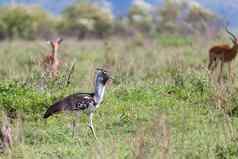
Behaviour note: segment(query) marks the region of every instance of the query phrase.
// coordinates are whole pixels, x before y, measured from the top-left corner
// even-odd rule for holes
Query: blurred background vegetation
[[[221,27],[222,21],[219,17],[212,12],[198,5],[189,3],[189,1],[177,1],[165,0],[164,4],[152,7],[154,8],[135,3],[130,7],[128,15],[122,16],[123,17],[114,16],[109,8],[104,7],[98,3],[93,3],[86,1],[76,1],[70,6],[66,7],[60,15],[52,15],[41,8],[37,6],[22,5],[0,6],[0,39],[5,39],[22,38],[28,40],[43,38],[48,38],[59,34],[68,37],[74,37],[80,39],[91,38],[89,37],[100,38],[116,35],[121,35],[125,36],[134,35],[138,32],[150,36],[156,33],[173,33],[187,35],[204,33],[203,34],[211,36],[216,36]]]

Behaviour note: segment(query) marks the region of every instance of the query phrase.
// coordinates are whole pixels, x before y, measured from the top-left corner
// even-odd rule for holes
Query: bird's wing
[[[91,105],[95,105],[96,104],[94,99],[93,96],[95,94],[91,93],[78,93],[68,96],[61,100],[55,103],[49,107],[44,116],[44,118],[47,118],[52,115],[59,112],[67,110],[69,111],[82,110],[86,109],[87,108]]]

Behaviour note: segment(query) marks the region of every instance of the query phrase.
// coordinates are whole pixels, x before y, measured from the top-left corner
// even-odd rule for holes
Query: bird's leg
[[[90,113],[89,116],[89,124],[88,125],[93,134],[95,138],[96,139],[97,139],[94,129],[93,123],[92,119],[93,121],[93,113]]]
[[[74,137],[75,133],[75,129],[77,128],[76,120],[79,116],[80,118],[80,112],[76,112],[74,115],[74,118],[72,122],[72,129],[73,129],[72,133],[72,137]]]
[[[73,119],[72,124],[72,130],[73,128],[72,133],[72,137],[74,137],[75,133],[76,122],[75,119]]]

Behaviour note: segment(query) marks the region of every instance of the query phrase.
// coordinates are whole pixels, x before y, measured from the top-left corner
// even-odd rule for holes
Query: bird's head
[[[112,80],[112,78],[106,70],[99,68],[97,68],[96,71],[96,82],[102,83],[104,85],[108,83],[108,82]]]

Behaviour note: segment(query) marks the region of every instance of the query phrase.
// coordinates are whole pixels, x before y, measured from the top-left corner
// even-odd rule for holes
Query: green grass
[[[165,47],[179,47],[188,45],[192,45],[192,41],[193,41],[191,37],[183,36],[185,37],[183,37],[179,35],[168,35],[158,34],[156,37],[157,41],[158,40],[160,44],[161,45]]]
[[[170,37],[166,40],[173,42],[164,42],[164,40],[142,39],[108,39],[109,45],[105,45],[103,41],[87,41],[77,42],[67,39],[60,51],[60,57],[65,61],[61,69],[62,74],[72,62],[76,60],[76,67],[72,79],[72,83],[68,86],[64,86],[62,78],[57,81],[45,81],[40,78],[41,69],[37,64],[38,57],[48,51],[45,43],[39,41],[31,42],[18,41],[1,43],[0,53],[0,79],[0,105],[3,112],[1,116],[3,121],[7,113],[14,116],[11,125],[13,129],[14,143],[12,150],[0,154],[0,158],[7,159],[14,158],[35,159],[48,158],[66,159],[87,158],[116,158],[141,159],[145,158],[200,159],[229,159],[238,157],[237,142],[238,119],[237,108],[237,81],[233,85],[226,79],[224,86],[220,87],[208,79],[207,70],[207,49],[209,45],[194,40],[196,45],[190,45],[187,39],[180,38],[181,42],[177,43],[178,37]],[[96,112],[94,118],[94,123],[98,141],[94,139],[87,126],[87,117],[84,113],[77,119],[77,132],[73,139],[71,121],[75,118],[74,114],[66,113],[56,115],[46,121],[41,118],[50,104],[66,95],[79,91],[86,92],[93,89],[92,81],[94,77],[95,68],[102,66],[110,70],[114,78],[113,84],[108,86],[103,104]],[[39,89],[42,81],[46,89]]]

